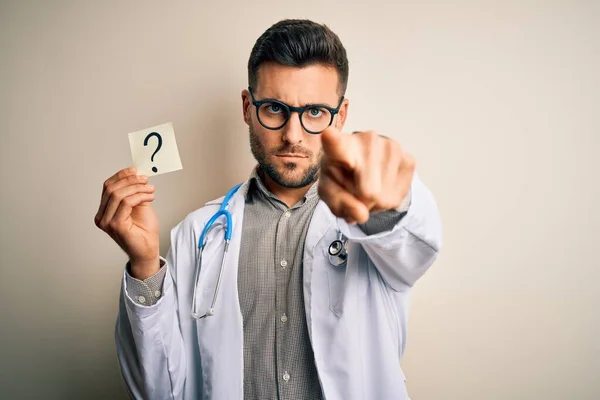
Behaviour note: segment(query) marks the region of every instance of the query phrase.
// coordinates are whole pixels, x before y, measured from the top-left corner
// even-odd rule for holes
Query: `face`
[[[271,179],[275,184],[288,188],[299,188],[309,185],[317,179],[322,155],[321,139],[319,134],[310,134],[302,127],[298,113],[292,112],[291,117],[285,126],[277,130],[266,129],[259,121],[249,91],[243,90],[242,95],[244,119],[249,128],[251,150],[260,167]],[[334,108],[339,104],[340,96],[338,89],[338,75],[336,69],[320,65],[313,65],[302,68],[290,67],[272,63],[265,63],[258,69],[258,83],[256,88],[252,88],[255,100],[276,99],[290,106],[302,107],[308,104],[324,104]],[[345,99],[332,124],[339,130],[343,128],[349,102]]]

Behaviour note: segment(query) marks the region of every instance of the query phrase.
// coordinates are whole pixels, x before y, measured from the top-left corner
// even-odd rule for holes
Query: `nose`
[[[293,112],[289,120],[283,129],[283,134],[282,139],[286,142],[292,144],[292,145],[301,143],[303,139],[305,133],[303,128],[301,124],[299,115],[297,112]]]

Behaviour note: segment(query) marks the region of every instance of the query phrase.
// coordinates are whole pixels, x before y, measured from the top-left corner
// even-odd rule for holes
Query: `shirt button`
[[[288,318],[285,313],[281,316],[281,319],[280,317],[281,322],[285,323],[288,319]]]
[[[138,300],[141,304],[144,304],[146,300],[144,296],[140,296],[139,295]]]
[[[161,296],[161,292],[158,290],[157,289],[154,293],[155,297],[159,298]]]
[[[282,267],[286,267],[288,264],[286,260],[284,259],[282,260],[281,260],[280,264]]]
[[[283,375],[283,379],[286,383],[288,380],[289,382],[290,376],[286,370]]]
[[[289,218],[291,216],[291,212],[290,211],[286,211],[284,214],[285,217]]]

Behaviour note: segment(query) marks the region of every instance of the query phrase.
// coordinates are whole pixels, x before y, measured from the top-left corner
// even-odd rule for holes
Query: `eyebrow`
[[[336,105],[332,105],[325,103],[307,103],[297,106],[300,108],[304,108],[318,106],[324,106],[329,107],[334,109],[338,106]],[[272,101],[281,103],[291,107],[296,107],[290,105],[282,100],[276,98],[272,98],[266,97],[268,98],[261,99],[257,99],[257,101]]]

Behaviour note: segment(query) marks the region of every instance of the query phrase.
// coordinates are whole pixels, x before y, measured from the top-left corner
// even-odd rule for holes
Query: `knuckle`
[[[115,220],[112,220],[108,225],[111,231],[115,232],[119,230],[119,222]]]
[[[365,187],[361,189],[360,193],[360,197],[365,201],[368,202],[372,202],[376,200],[377,194],[375,190],[372,187],[368,186],[370,187]]]
[[[115,190],[111,193],[110,198],[112,200],[108,200],[111,201],[116,202],[117,206],[121,201],[122,199],[122,195],[117,191]]]
[[[123,178],[132,173],[133,171],[134,170],[130,167],[126,168],[124,168],[119,171],[117,175],[119,178]]]
[[[112,197],[114,194],[116,190],[114,185],[110,184],[110,186],[109,184],[105,190],[106,194],[110,197]]]
[[[108,231],[109,229],[109,225],[106,221],[102,220],[98,223],[99,228],[104,231]]]

